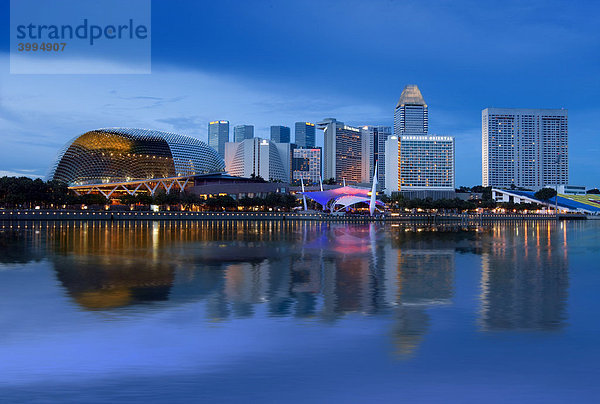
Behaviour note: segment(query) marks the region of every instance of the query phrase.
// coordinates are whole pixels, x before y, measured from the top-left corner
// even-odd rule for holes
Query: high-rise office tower
[[[568,162],[568,112],[564,109],[533,109],[487,108],[482,111],[482,186],[504,187],[517,186],[536,190],[545,186],[568,184],[569,179]]]
[[[391,127],[387,126],[364,126],[361,128],[362,140],[362,182],[370,183],[373,178],[376,164],[377,162],[378,184],[378,189],[383,189],[385,182],[385,175],[386,171],[385,162],[385,149],[386,141],[391,134]]]
[[[407,85],[402,92],[394,113],[394,135],[399,136],[406,134],[428,134],[428,107],[417,85]]]
[[[298,147],[305,148],[314,148],[316,143],[315,142],[315,137],[316,132],[314,123],[304,122],[295,122],[295,143]]]
[[[248,139],[252,139],[254,136],[254,126],[252,125],[238,125],[234,127],[234,142],[241,142],[244,140]]]
[[[390,177],[389,181],[385,181],[386,193],[390,194],[397,191],[410,192],[411,197],[450,197],[450,193],[454,193],[455,177],[455,153],[454,138],[447,136],[428,135],[428,107],[417,85],[407,85],[402,92],[394,113],[394,135],[386,142],[385,159],[386,175]],[[397,170],[397,175],[391,175],[389,170]]]
[[[270,133],[271,141],[278,143],[290,143],[290,134],[291,132],[289,127],[283,126],[271,126],[270,129]]]
[[[221,120],[219,121],[213,121],[209,123],[208,130],[208,134],[209,146],[216,150],[220,156],[224,158],[225,152],[225,143],[229,141],[229,121]]]
[[[292,153],[292,182],[297,184],[302,180],[305,184],[318,183],[321,175],[321,148],[295,148]]]
[[[338,182],[342,181],[358,183],[362,181],[362,138],[360,129],[346,125],[333,118],[325,118],[322,123],[318,123],[318,127],[324,131],[323,167],[324,179],[334,178]]]

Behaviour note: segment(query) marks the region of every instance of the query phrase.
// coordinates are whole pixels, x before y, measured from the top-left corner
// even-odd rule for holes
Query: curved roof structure
[[[200,140],[187,136],[165,132],[144,129],[122,128],[104,128],[90,131],[76,137],[67,143],[59,153],[48,175],[49,180],[61,180],[70,185],[94,184],[186,176],[223,172],[226,164],[216,151]]]
[[[406,85],[402,92],[396,108],[398,108],[404,105],[416,105],[427,106],[427,105],[417,85],[411,84]]]
[[[600,214],[600,203],[589,202],[585,203],[575,200],[575,197],[570,195],[558,195],[549,199],[548,201],[543,201],[535,198],[535,192],[529,191],[507,190],[493,188],[496,192],[524,197],[534,202],[542,205],[547,204],[551,206],[558,204],[559,208],[573,211],[577,211],[596,215]],[[556,200],[558,196],[558,201]]]
[[[337,209],[338,210],[343,209],[359,203],[370,203],[370,197],[366,197],[351,195],[345,195],[337,198],[333,200],[330,206],[335,210],[336,205],[342,207]],[[382,202],[376,200],[374,204],[381,206],[385,206]]]
[[[320,204],[325,209],[335,210],[335,206],[340,205],[344,208],[361,202],[370,203],[370,198],[371,190],[363,188],[348,186],[338,188],[322,191],[303,192],[302,194]],[[381,206],[385,204],[376,200],[376,204]]]

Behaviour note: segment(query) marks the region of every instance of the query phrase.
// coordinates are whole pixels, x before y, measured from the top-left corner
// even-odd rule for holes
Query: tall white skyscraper
[[[229,141],[229,121],[221,120],[219,121],[213,121],[209,123],[208,130],[208,134],[209,146],[216,150],[223,159],[225,155],[225,143]]]
[[[407,192],[413,197],[450,197],[454,193],[455,179],[455,153],[454,138],[449,136],[428,135],[428,107],[417,85],[407,85],[402,92],[394,113],[394,136],[389,137],[385,144],[385,192],[389,194],[396,192]],[[393,171],[394,175],[389,174]]]
[[[360,183],[362,180],[362,138],[360,129],[346,125],[333,118],[327,118],[317,125],[324,131],[323,170],[325,179],[333,178],[339,182],[344,180],[348,183]]]
[[[384,185],[385,193],[388,195],[399,191],[399,182],[398,180],[399,166],[398,162],[399,158],[399,144],[397,136],[389,136],[385,143],[385,167],[386,173]]]
[[[410,84],[406,86],[402,92],[394,113],[394,135],[399,136],[406,134],[428,134],[428,107],[417,85]]]
[[[568,112],[564,109],[533,109],[487,108],[482,111],[482,186],[504,187],[517,186],[536,190],[548,185],[567,184],[569,180],[568,161]]]
[[[239,143],[232,142],[225,144],[225,157],[226,171],[231,175],[243,177],[259,176],[266,180],[276,180],[286,182],[290,181],[291,152],[289,143],[275,143],[266,139],[256,138],[245,140]]]

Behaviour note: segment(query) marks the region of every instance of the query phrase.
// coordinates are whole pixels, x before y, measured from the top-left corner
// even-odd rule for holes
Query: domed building
[[[76,137],[67,143],[60,152],[48,175],[48,179],[66,182],[71,190],[78,194],[101,194],[108,199],[115,199],[124,194],[136,195],[140,193],[154,195],[158,192],[179,192],[184,190],[204,198],[225,194],[237,199],[250,194],[263,197],[272,192],[287,192],[286,184],[266,183],[250,178],[232,176],[225,172],[225,163],[216,150],[199,140],[188,136],[165,132],[143,129],[121,128],[105,128],[90,131]]]
[[[223,172],[225,168],[224,162],[216,151],[200,140],[187,136],[152,130],[124,128],[107,128],[89,131],[71,140],[61,151],[49,175],[49,179],[62,181],[72,186],[78,185],[136,181],[160,178],[182,177]]]

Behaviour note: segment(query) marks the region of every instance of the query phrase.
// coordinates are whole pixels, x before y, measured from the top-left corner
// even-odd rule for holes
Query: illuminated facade
[[[323,191],[317,191],[299,192],[308,198],[313,200],[322,206],[323,210],[338,211],[345,209],[358,204],[369,204],[371,201],[371,190],[352,186],[345,186]],[[380,200],[375,200],[374,204],[382,210],[385,206]]]
[[[449,191],[453,193],[455,185],[455,143],[453,137],[446,136],[428,135],[428,107],[417,85],[407,85],[402,92],[394,113],[394,136],[386,136],[384,143],[385,191],[388,195],[400,191],[415,198],[414,192],[423,192],[417,197],[450,197]]]
[[[216,150],[221,157],[224,158],[225,152],[225,143],[229,142],[229,121],[221,120],[219,121],[213,121],[209,123],[208,130],[208,136],[209,146]]]
[[[447,136],[428,136],[404,135],[399,138],[399,164],[398,178],[400,191],[425,190],[454,190],[455,186],[454,175],[455,168],[454,155],[454,138]]]
[[[295,148],[292,153],[292,183],[299,183],[303,181],[305,185],[309,184],[318,183],[321,175],[321,148]]]
[[[183,178],[206,174],[224,172],[224,162],[215,151],[203,142],[191,137],[170,133],[143,129],[121,128],[104,128],[87,132],[71,140],[60,152],[48,176],[50,180],[59,180],[73,186],[120,183],[142,182],[154,179],[159,180],[169,178]]]
[[[316,127],[314,123],[306,122],[295,122],[295,143],[298,147],[310,149],[315,147],[316,143]]]
[[[563,109],[529,109],[487,108],[482,111],[482,186],[507,187],[516,186],[536,190],[547,185],[568,184],[569,179],[568,160],[568,111]]]
[[[387,126],[369,126],[361,127],[362,137],[362,182],[366,183],[370,183],[374,175],[376,164],[377,166],[377,188],[380,189],[384,188],[386,172],[385,157],[385,152],[386,142],[391,133],[391,127]]]
[[[349,183],[360,183],[362,179],[362,137],[360,129],[346,125],[333,118],[327,118],[317,125],[324,131],[323,171],[325,179],[334,178],[335,181],[340,182],[344,180]]]

